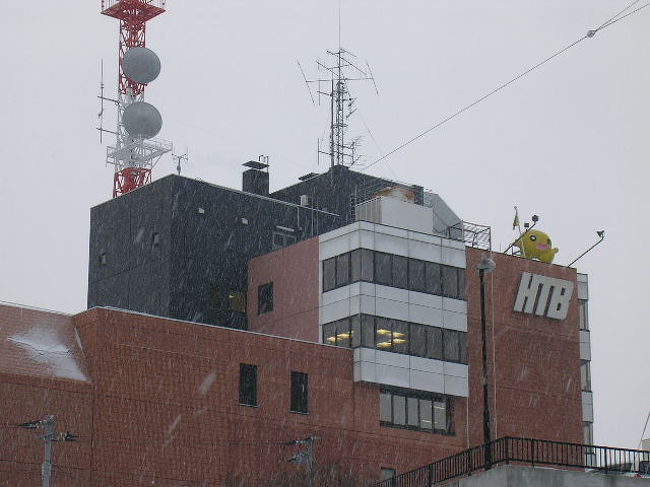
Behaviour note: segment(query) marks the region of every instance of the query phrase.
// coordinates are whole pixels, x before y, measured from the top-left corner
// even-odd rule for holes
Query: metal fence
[[[529,466],[541,465],[608,473],[631,473],[650,474],[650,451],[636,450],[523,438],[506,437],[472,448],[417,469],[377,483],[372,487],[430,487],[454,478],[468,476],[477,471],[485,470],[497,465],[510,464]]]

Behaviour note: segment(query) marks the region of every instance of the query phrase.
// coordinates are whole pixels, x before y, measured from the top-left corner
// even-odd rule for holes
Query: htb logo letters
[[[525,272],[522,274],[519,288],[514,307],[514,311],[537,315],[538,316],[546,316],[553,319],[562,320],[566,318],[574,285],[571,281],[543,276]]]

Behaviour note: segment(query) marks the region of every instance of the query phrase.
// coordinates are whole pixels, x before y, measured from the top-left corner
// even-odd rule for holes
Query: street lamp
[[[496,267],[496,262],[484,254],[477,266],[479,271],[480,285],[481,326],[482,340],[482,374],[483,396],[483,415],[484,437],[485,463],[485,470],[490,469],[492,462],[489,442],[491,441],[491,421],[489,408],[488,391],[487,342],[486,319],[485,286],[485,274],[493,271]]]

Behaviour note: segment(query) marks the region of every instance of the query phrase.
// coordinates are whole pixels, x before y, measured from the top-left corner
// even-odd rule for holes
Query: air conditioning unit
[[[312,207],[313,203],[313,198],[308,195],[301,195],[300,198],[300,204],[301,206]]]

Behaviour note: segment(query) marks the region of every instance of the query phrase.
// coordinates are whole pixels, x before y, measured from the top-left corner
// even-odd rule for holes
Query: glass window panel
[[[411,324],[409,328],[410,328],[410,336],[409,353],[416,356],[425,357],[426,355],[426,327],[422,325],[416,324]]]
[[[388,254],[376,252],[375,255],[374,268],[375,266],[375,282],[378,284],[388,285],[388,286],[392,285],[391,270],[391,256]]]
[[[392,286],[405,289],[408,288],[408,259],[405,257],[396,255],[392,255]]]
[[[466,364],[468,363],[467,352],[467,333],[461,332],[459,332],[459,355],[460,353],[459,361],[462,363]]]
[[[380,421],[388,422],[392,422],[391,394],[383,391],[380,395]]]
[[[440,295],[442,294],[441,275],[441,265],[436,263],[426,262],[425,265],[425,280],[426,292],[431,294]]]
[[[442,431],[447,431],[447,412],[446,403],[443,401],[434,401],[433,405],[434,417],[434,429]]]
[[[382,350],[391,351],[393,346],[392,339],[392,329],[391,320],[385,318],[379,317],[375,317],[376,329],[376,348]]]
[[[308,376],[306,373],[296,372],[291,372],[291,393],[290,400],[291,398],[290,410],[293,412],[308,413]]]
[[[273,282],[271,282],[258,286],[258,314],[262,314],[273,311]]]
[[[588,317],[588,300],[578,300],[579,308],[579,325],[581,330],[589,330]]]
[[[351,347],[354,348],[361,346],[361,322],[360,315],[357,315],[350,317],[351,339]]]
[[[368,282],[374,282],[374,251],[366,249],[361,249],[361,280]]]
[[[443,296],[447,297],[456,298],[458,297],[458,280],[457,269],[454,267],[446,266],[442,266],[442,276]]]
[[[350,280],[350,254],[346,253],[336,257],[336,286],[338,287],[343,286],[349,284]]]
[[[350,348],[351,338],[350,322],[348,318],[336,321],[336,342],[337,346],[346,347]]]
[[[239,396],[239,403],[242,405],[253,406],[257,406],[257,366],[246,364],[240,364],[240,373]]]
[[[426,327],[427,344],[426,357],[434,359],[443,359],[443,348],[442,331],[440,328],[430,327]]]
[[[423,399],[419,399],[420,415],[420,428],[424,429],[429,430],[433,429],[432,414],[432,404],[431,400]]]
[[[425,262],[423,261],[413,259],[409,261],[409,289],[415,291],[424,292],[426,291],[425,282]]]
[[[361,328],[362,336],[361,343],[363,347],[375,348],[375,339],[374,318],[373,316],[365,314],[361,316]]]
[[[457,269],[458,281],[458,299],[466,300],[464,299],[466,299],[465,286],[466,286],[465,281],[465,269],[459,268]]]
[[[395,320],[391,320],[392,322],[392,340],[393,346],[392,351],[399,353],[407,354],[409,350],[409,343],[410,339],[409,332],[409,327],[408,323]]]
[[[380,480],[386,480],[395,477],[396,473],[395,469],[393,468],[388,468],[382,467],[381,469]]]
[[[582,391],[591,391],[590,370],[590,365],[589,361],[582,361],[580,366],[581,378],[581,387]]]
[[[404,425],[406,424],[406,398],[403,396],[393,395],[393,424]]]
[[[351,252],[350,257],[350,282],[357,282],[361,280],[361,249],[358,249]]]
[[[335,258],[331,258],[323,261],[323,292],[328,291],[334,289],[336,286],[336,263]]]
[[[443,334],[444,342],[444,360],[459,362],[460,356],[459,337],[458,339],[459,332],[451,330],[444,330]]]
[[[336,331],[337,327],[336,321],[332,323],[324,324],[323,327],[323,343],[325,344],[336,345]]]
[[[418,401],[418,399],[414,397],[407,397],[407,424],[410,426],[419,427]]]

